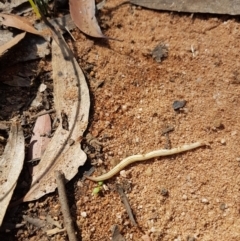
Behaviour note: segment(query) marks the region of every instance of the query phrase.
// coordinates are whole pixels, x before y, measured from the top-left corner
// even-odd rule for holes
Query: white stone
[[[208,199],[204,198],[202,198],[201,201],[203,203],[207,203],[205,204],[209,203]]]
[[[82,213],[81,211],[81,216],[85,218],[87,217],[87,213],[83,211]]]

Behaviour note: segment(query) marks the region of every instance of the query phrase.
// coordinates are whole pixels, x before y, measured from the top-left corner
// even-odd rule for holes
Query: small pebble
[[[152,177],[152,170],[149,166],[146,171],[145,170],[146,175],[150,177],[151,175]]]
[[[161,191],[161,195],[166,197],[167,195],[168,197],[168,190],[166,188],[162,188]]]
[[[186,105],[186,101],[185,100],[181,101],[177,101],[179,100],[175,101],[174,100],[172,107],[173,105],[173,109],[176,111],[182,108]]]
[[[186,240],[189,241],[195,241],[196,240],[195,237],[189,236],[188,236]]]
[[[202,197],[201,202],[207,204],[209,203],[208,199],[204,198],[203,199]]]
[[[126,111],[127,109],[127,105],[122,105],[121,107],[123,111]]]
[[[163,60],[162,59],[167,57],[168,55],[168,45],[163,43],[158,44],[155,48],[154,48],[152,52],[152,56],[155,61],[159,63]]]
[[[219,128],[223,127],[222,120],[220,119],[217,119],[213,120],[213,127],[215,128]]]
[[[127,177],[126,172],[127,171],[123,170],[121,172],[120,170],[120,175],[125,178]]]
[[[237,133],[237,131],[232,131],[231,134],[231,136],[235,136]]]
[[[94,227],[93,226],[90,230],[91,232],[95,232],[96,228]]]
[[[225,145],[226,144],[226,140],[225,139],[221,139],[221,141],[220,141],[222,145]]]
[[[185,193],[182,197],[183,200],[187,200],[187,195]]]
[[[156,232],[156,228],[155,227],[151,227],[150,232],[152,233]]]
[[[39,87],[38,91],[39,89],[39,92],[44,92],[46,89],[47,87],[48,86],[42,83]]]
[[[81,216],[85,218],[87,217],[87,213],[85,212],[81,212]]]
[[[221,203],[220,206],[220,210],[224,211],[227,207],[228,206],[224,203]]]

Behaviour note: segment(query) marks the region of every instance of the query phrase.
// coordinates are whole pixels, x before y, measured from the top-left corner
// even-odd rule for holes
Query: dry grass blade
[[[48,33],[41,32],[35,29],[30,22],[26,18],[19,16],[15,15],[11,15],[5,14],[0,13],[1,21],[2,24],[8,26],[8,27],[12,27],[28,32],[37,35],[44,36]]]
[[[8,206],[14,190],[19,176],[23,166],[24,158],[24,138],[23,133],[21,127],[19,123],[13,122],[10,133],[8,141],[3,154],[0,160],[0,174],[1,172],[0,181],[0,218],[0,227],[6,211]]]
[[[93,37],[102,38],[106,38],[101,31],[101,30],[97,22],[95,15],[95,1],[93,0],[70,0],[69,2],[70,8],[70,12],[72,19],[77,27],[84,33]]]
[[[37,199],[48,193],[53,192],[57,186],[55,180],[54,170],[59,170],[63,171],[67,180],[71,180],[75,176],[78,171],[79,166],[84,165],[86,158],[86,154],[81,149],[80,143],[81,137],[87,126],[90,103],[89,92],[85,78],[77,62],[73,56],[64,40],[58,38],[59,44],[57,44],[53,39],[52,46],[52,59],[54,88],[54,96],[56,113],[61,122],[43,155],[39,164],[33,168],[33,172],[31,188],[22,201],[28,201]],[[65,124],[67,124],[68,128],[67,129]]]
[[[19,34],[12,39],[8,42],[5,44],[1,46],[0,47],[0,57],[9,49],[14,46],[24,38],[26,34],[26,32]]]

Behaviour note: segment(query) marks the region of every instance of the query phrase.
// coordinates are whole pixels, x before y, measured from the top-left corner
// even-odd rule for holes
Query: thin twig
[[[58,188],[59,198],[59,200],[61,205],[62,215],[63,213],[65,227],[67,231],[68,235],[69,241],[77,241],[77,239],[74,228],[74,224],[71,216],[70,211],[68,204],[66,193],[65,184],[65,177],[63,173],[59,171],[56,170],[55,172],[55,176]]]
[[[138,226],[133,215],[130,205],[128,201],[128,199],[121,185],[120,184],[116,184],[116,189],[120,196],[121,200],[123,203],[125,207],[129,217],[134,226]]]
[[[43,111],[35,115],[31,116],[31,119],[34,119],[40,116],[47,114],[54,113],[55,111],[55,109],[49,109],[51,110]]]
[[[172,126],[169,126],[165,127],[161,134],[164,135],[170,132],[174,131],[174,127]]]

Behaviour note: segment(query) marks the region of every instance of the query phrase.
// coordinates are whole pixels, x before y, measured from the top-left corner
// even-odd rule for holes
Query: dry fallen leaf
[[[4,152],[0,160],[0,174],[1,172],[0,181],[0,227],[4,217],[11,198],[14,190],[17,183],[18,178],[22,169],[25,155],[24,152],[25,151],[24,146],[24,139],[23,132],[19,123],[13,122],[7,144],[5,148]]]
[[[130,3],[145,7],[147,8],[161,10],[165,10],[181,12],[200,13],[206,13],[225,14],[236,15],[240,14],[240,4],[239,0],[220,0],[216,1],[200,0],[186,0],[182,1],[166,0],[130,0]]]
[[[93,37],[102,38],[106,38],[101,31],[101,30],[97,22],[95,15],[95,0],[69,0],[70,10],[71,17],[76,26],[84,33]]]
[[[27,32],[38,35],[43,36],[44,36],[48,33],[46,32],[36,30],[28,20],[28,19],[25,18],[20,16],[14,15],[4,14],[0,13],[1,20],[0,23],[9,27],[13,27],[24,31]]]
[[[29,148],[28,159],[30,160],[38,158],[41,158],[46,148],[50,141],[51,140],[49,136],[51,133],[51,120],[49,114],[46,114],[38,117],[33,130],[33,134],[31,139],[30,142]]]
[[[83,165],[86,160],[86,154],[81,150],[80,141],[88,123],[88,119],[90,103],[89,92],[85,78],[76,60],[73,56],[64,40],[58,38],[59,44],[56,43],[54,39],[52,42],[52,60],[54,89],[54,98],[56,113],[61,122],[43,155],[39,164],[33,168],[32,184],[29,191],[23,199],[23,201],[28,201],[35,200],[46,194],[54,191],[57,187],[54,172],[56,170],[61,170],[64,174],[67,180],[71,180],[75,176],[78,171],[79,166]],[[63,126],[64,122],[67,123],[69,131]],[[65,116],[63,120],[61,116]]]
[[[25,37],[26,33],[27,32],[22,32],[24,33],[19,34],[13,38],[8,42],[1,46],[0,47],[0,57],[9,49],[14,46]]]

